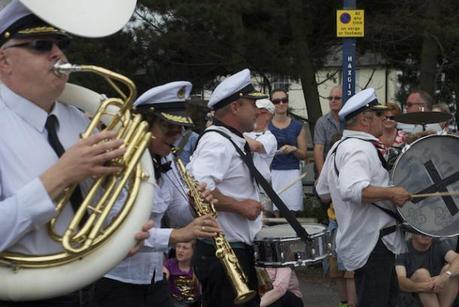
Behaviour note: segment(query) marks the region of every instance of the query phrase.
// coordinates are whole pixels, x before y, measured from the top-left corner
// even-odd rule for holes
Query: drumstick
[[[278,192],[276,193],[279,195],[287,190],[291,187],[298,181],[304,178],[307,174],[307,172],[305,172],[297,178],[295,179],[285,186]],[[265,209],[269,201],[269,198],[262,203],[263,207]],[[263,208],[263,211],[265,210]]]
[[[419,198],[439,196],[454,196],[459,195],[459,191],[456,191],[452,192],[438,192],[434,193],[418,194],[412,194],[411,197],[414,198]]]
[[[297,182],[303,179],[307,174],[307,172],[305,172],[297,178],[295,179],[285,186],[278,192],[276,193],[279,195],[284,192],[290,188]]]

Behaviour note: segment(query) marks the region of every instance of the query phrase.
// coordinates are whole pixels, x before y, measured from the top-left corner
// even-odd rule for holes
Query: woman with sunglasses
[[[397,123],[398,122],[394,121],[394,117],[400,114],[401,110],[399,106],[390,102],[386,104],[388,109],[384,112],[383,131],[383,135],[378,139],[383,143],[384,147],[383,155],[389,163],[389,166],[392,166],[398,156],[401,152],[401,150],[405,144],[406,140],[406,133],[401,130],[397,129]]]
[[[307,154],[306,133],[301,122],[295,120],[288,115],[288,97],[286,92],[280,89],[276,89],[271,92],[271,100],[275,106],[275,111],[274,116],[268,128],[276,138],[278,145],[278,150],[272,162],[272,184],[275,191],[281,190],[287,182],[300,176],[300,161],[306,159]],[[287,205],[289,209],[297,214],[303,210],[303,191],[302,182],[299,180],[296,184],[281,194],[279,195]],[[279,216],[279,211],[275,207],[273,208],[275,216]]]

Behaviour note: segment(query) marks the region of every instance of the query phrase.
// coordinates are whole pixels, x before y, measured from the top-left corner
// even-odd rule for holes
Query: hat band
[[[378,100],[376,99],[374,99],[364,106],[346,115],[344,119],[345,119],[345,121],[349,120],[356,116],[367,109],[371,108],[371,107],[379,104]]]
[[[212,109],[215,110],[219,109],[241,98],[247,93],[249,93],[255,91],[255,89],[252,84],[249,84],[237,92],[221,100],[217,103],[212,106]]]
[[[136,106],[136,108],[139,112],[152,110],[153,112],[170,111],[183,111],[186,109],[184,101],[174,101],[176,102],[159,103],[141,104],[143,105]]]

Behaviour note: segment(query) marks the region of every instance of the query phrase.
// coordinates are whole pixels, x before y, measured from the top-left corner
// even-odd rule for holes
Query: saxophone
[[[234,301],[235,304],[242,304],[250,300],[255,296],[256,292],[248,288],[247,284],[248,280],[238,261],[238,260],[232,248],[226,239],[224,233],[218,233],[214,240],[216,250],[215,254],[225,268],[226,273],[230,280],[236,293]],[[198,189],[198,183],[186,169],[182,161],[177,156],[176,164],[181,176],[188,188],[191,197],[194,201],[194,210],[198,216],[209,214],[216,218],[217,214],[213,204],[203,200]]]

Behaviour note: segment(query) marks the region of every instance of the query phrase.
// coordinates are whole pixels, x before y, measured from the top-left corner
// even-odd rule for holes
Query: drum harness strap
[[[284,217],[294,230],[298,236],[305,242],[312,241],[306,230],[304,229],[279,196],[273,189],[270,184],[256,168],[253,162],[248,143],[245,143],[245,147],[246,153],[243,152],[231,138],[229,135],[222,131],[214,129],[206,129],[197,140],[196,147],[203,134],[210,132],[215,132],[221,135],[230,141],[242,159],[249,169],[251,175],[255,180],[263,189],[279,210]],[[214,119],[214,125],[221,126],[242,137],[243,137],[241,133],[233,128],[226,125]]]
[[[395,212],[381,206],[373,202],[371,204],[375,206],[389,215],[395,219],[396,225],[389,226],[380,230],[380,237],[382,237],[392,233],[396,231],[398,227],[404,224],[404,222],[401,216]],[[332,152],[331,155],[334,155],[334,160],[333,160],[335,172],[338,178],[339,176],[339,171],[336,164],[336,153],[338,148],[340,144],[349,139],[358,139],[372,144],[377,152],[379,160],[380,160],[383,167],[387,170],[389,169],[387,162],[384,158],[382,154],[378,149],[376,142],[373,140],[366,139],[355,137],[347,137],[342,140],[337,145]]]

